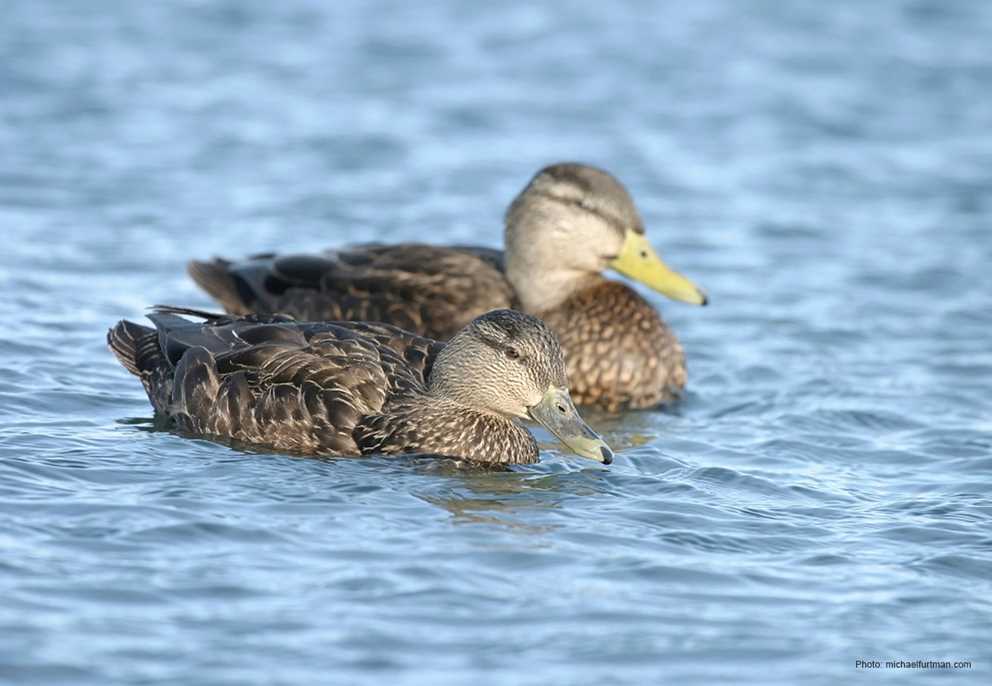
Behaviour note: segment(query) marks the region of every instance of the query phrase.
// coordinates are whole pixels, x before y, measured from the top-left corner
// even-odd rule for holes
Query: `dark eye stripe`
[[[617,217],[587,203],[581,198],[568,198],[545,191],[533,191],[534,194],[562,204],[570,205],[581,209],[595,215],[614,228],[624,232],[625,229],[623,222]],[[637,227],[632,227],[636,233],[643,233],[643,228]]]

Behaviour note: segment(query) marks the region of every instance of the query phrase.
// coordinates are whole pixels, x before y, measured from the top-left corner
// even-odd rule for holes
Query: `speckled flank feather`
[[[513,306],[513,292],[500,270],[499,252],[485,249],[403,244],[394,246],[362,245],[318,255],[260,255],[237,264],[220,258],[209,262],[191,262],[187,272],[231,314],[284,313],[305,321],[382,321],[441,340],[449,338],[474,318],[490,310]]]
[[[140,378],[156,411],[170,418],[178,428],[191,433],[230,438],[300,453],[346,455],[423,452],[486,462],[521,463],[537,461],[538,451],[532,436],[511,420],[426,395],[428,378],[443,344],[383,324],[365,323],[296,323],[280,317],[254,316],[240,319],[175,308],[161,308],[151,315],[156,330],[121,320],[108,334],[108,344],[126,369]],[[179,314],[190,314],[207,318],[205,323],[190,322]]]
[[[540,315],[551,328],[557,332],[566,355],[571,392],[576,404],[595,405],[613,412],[628,408],[644,408],[671,402],[677,398],[686,384],[687,377],[683,350],[676,338],[652,306],[626,285],[603,279],[601,283],[573,295],[560,306]]]

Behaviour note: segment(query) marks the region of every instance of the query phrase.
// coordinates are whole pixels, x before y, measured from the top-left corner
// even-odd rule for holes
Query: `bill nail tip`
[[[600,450],[603,460],[604,465],[611,465],[613,461],[613,453],[610,449],[605,447],[601,447]]]

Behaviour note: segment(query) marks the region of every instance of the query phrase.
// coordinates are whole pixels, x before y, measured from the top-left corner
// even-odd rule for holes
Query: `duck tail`
[[[230,314],[243,315],[250,312],[246,305],[243,295],[235,278],[230,271],[231,262],[220,258],[216,258],[211,261],[203,261],[191,260],[187,266],[187,272],[196,284],[205,291],[213,298]]]
[[[140,377],[158,366],[164,361],[158,342],[158,337],[155,329],[139,325],[126,320],[122,320],[108,331],[107,339],[108,345],[119,361],[130,373]]]

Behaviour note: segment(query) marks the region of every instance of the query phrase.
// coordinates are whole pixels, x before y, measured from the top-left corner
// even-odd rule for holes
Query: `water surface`
[[[992,96],[992,5],[975,2],[768,2],[492,4],[371,2],[44,2],[13,0],[0,23],[0,316],[0,682],[43,684],[478,683],[482,684],[815,683],[946,681],[989,683],[992,617]],[[189,257],[313,249],[363,240],[500,243],[501,211],[540,165],[578,158],[613,170],[628,184],[664,257],[708,288],[713,306],[693,309],[652,296],[689,351],[690,393],[676,411],[588,417],[621,452],[609,470],[563,456],[549,441],[542,465],[503,474],[460,472],[431,463],[367,459],[317,460],[243,450],[154,430],[144,393],[104,348],[106,327],[158,302],[208,306],[182,271]],[[856,659],[971,660],[973,669],[948,672],[855,669]]]

